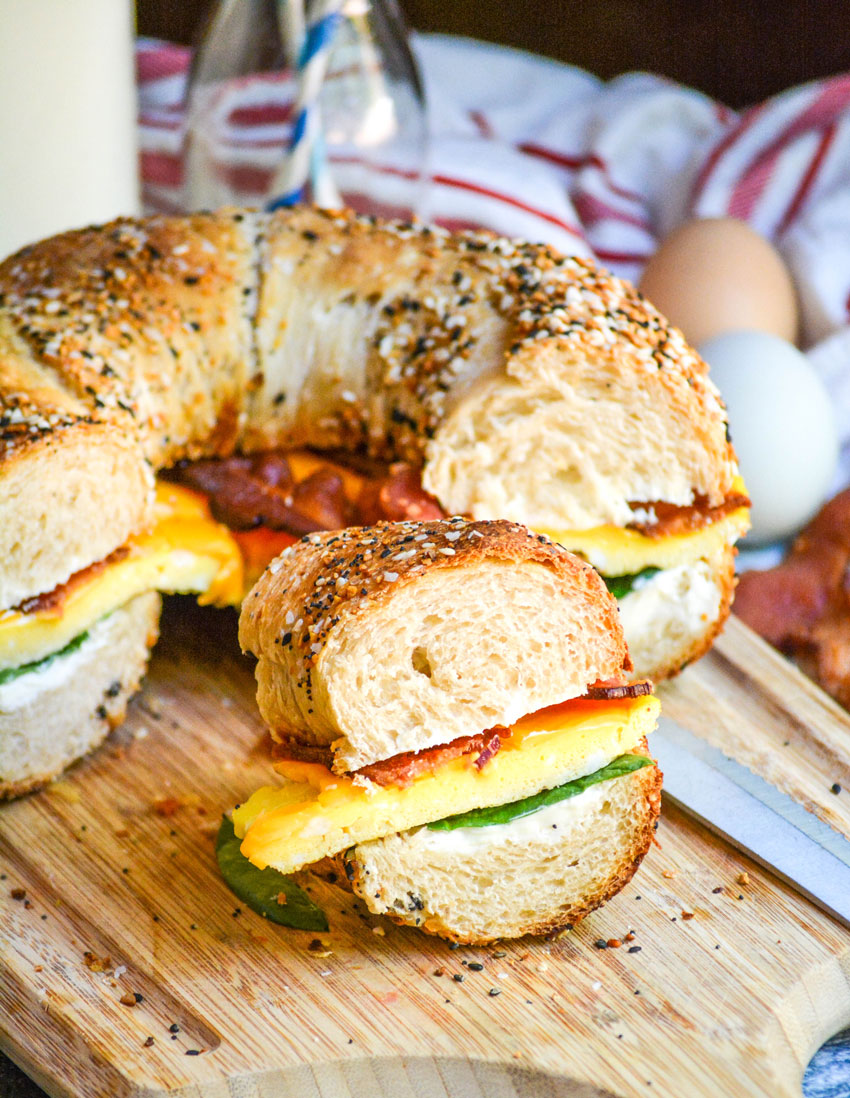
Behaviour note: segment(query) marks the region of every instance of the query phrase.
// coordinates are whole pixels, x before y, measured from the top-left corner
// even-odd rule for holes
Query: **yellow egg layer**
[[[27,613],[15,610],[0,611],[0,670],[36,661],[59,650],[101,618],[143,592],[155,590],[174,593],[200,593],[200,602],[217,605],[238,605],[244,593],[242,555],[227,527],[213,520],[204,496],[174,484],[158,483],[152,529],[129,539],[126,554],[70,585],[69,593],[54,606]]]
[[[274,765],[288,782],[281,788],[263,787],[232,813],[235,832],[242,839],[241,852],[259,869],[270,865],[286,874],[355,845],[476,808],[510,803],[592,772],[636,746],[654,727],[660,707],[656,697],[644,697],[612,701],[573,700],[526,717],[513,725],[499,752],[478,771],[471,756],[458,757],[416,778],[407,789],[359,784],[347,776],[338,776],[322,765],[285,760]]]

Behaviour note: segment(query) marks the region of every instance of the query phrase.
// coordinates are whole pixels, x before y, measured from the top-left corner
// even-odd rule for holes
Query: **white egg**
[[[830,489],[838,458],[838,432],[833,408],[825,388],[805,357],[790,343],[766,332],[740,331],[720,335],[703,343],[698,349],[710,366],[710,375],[727,405],[731,435],[752,505],[752,530],[746,541],[761,544],[789,537],[815,515]]]

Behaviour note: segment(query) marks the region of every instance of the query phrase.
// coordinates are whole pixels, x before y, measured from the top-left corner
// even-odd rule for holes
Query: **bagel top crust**
[[[593,568],[544,536],[507,521],[470,521],[458,518],[423,523],[401,522],[308,535],[272,562],[243,603],[238,636],[243,649],[258,655],[258,706],[273,734],[292,742],[335,747],[335,769],[354,769],[408,750],[416,751],[496,726],[507,726],[527,713],[582,695],[595,680],[618,678],[631,669],[615,601]]]
[[[158,469],[181,459],[233,451],[241,431],[244,400],[253,355],[251,322],[256,288],[253,216],[245,212],[225,211],[217,215],[127,220],[62,234],[26,247],[0,265],[0,314],[28,350],[29,367],[47,370],[56,391],[78,398],[95,421],[112,423],[138,438],[145,457]]]
[[[445,520],[386,523],[307,535],[271,562],[246,598],[240,616],[239,639],[242,649],[260,658],[277,652],[283,635],[290,635],[284,646],[306,675],[318,660],[330,632],[344,609],[346,614],[366,613],[369,605],[392,594],[427,571],[462,568],[491,558],[513,564],[538,563],[555,572],[574,597],[596,601],[605,615],[601,627],[614,646],[608,654],[609,663],[596,677],[611,678],[631,669],[615,600],[594,568],[547,537],[506,521],[471,521],[458,517]],[[302,624],[295,630],[288,618],[290,610]]]
[[[699,498],[718,506],[730,490],[736,462],[725,436],[725,413],[703,362],[632,288],[580,259],[562,257],[546,246],[515,243],[486,233],[456,233],[304,208],[267,214],[233,210],[184,217],[123,220],[58,236],[23,249],[0,264],[0,454],[0,609],[52,588],[119,545],[151,516],[151,472],[184,459],[277,447],[344,448],[421,466],[424,485],[449,513],[508,518],[553,530],[631,521],[630,502],[663,500],[687,506]],[[56,513],[51,551],[40,553],[44,516],[24,504],[35,469]],[[88,447],[70,447],[68,439],[91,435]],[[108,489],[94,485],[94,475],[108,479]]]
[[[247,443],[253,448],[277,444],[282,432],[290,444],[365,449],[375,457],[400,458],[423,467],[423,485],[451,513],[512,520],[553,530],[631,522],[630,502],[665,501],[687,507],[699,498],[716,507],[728,495],[737,466],[726,433],[726,412],[704,362],[632,287],[582,259],[562,256],[547,246],[506,240],[484,232],[459,234],[306,209],[272,219],[262,232],[262,273],[257,317],[258,385],[249,398]]]

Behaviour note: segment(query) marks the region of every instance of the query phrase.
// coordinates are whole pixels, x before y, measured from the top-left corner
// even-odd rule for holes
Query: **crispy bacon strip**
[[[850,708],[850,538],[850,492],[849,488],[829,501],[796,539],[786,560],[775,568],[760,572],[751,571],[740,576],[733,611],[770,643],[795,659],[829,693],[845,707]]]
[[[505,730],[491,729],[475,735],[460,737],[447,744],[424,749],[418,752],[406,752],[366,766],[352,772],[352,776],[361,775],[380,785],[408,788],[420,774],[426,773],[459,756],[477,754],[473,764],[480,770],[495,756],[501,745],[500,733]],[[330,747],[304,744],[292,738],[287,738],[274,745],[273,751],[275,758],[288,758],[306,762],[320,763],[330,768],[333,758]]]
[[[500,749],[501,745],[501,737],[496,730],[492,735],[484,748],[474,761],[475,768],[480,772],[484,767],[497,753]]]
[[[478,758],[474,761],[477,767],[482,754],[488,753],[480,767],[496,754],[500,745],[499,729],[492,729],[475,735],[458,738],[448,744],[425,749],[419,752],[406,752],[361,768],[353,773],[362,775],[383,786],[391,785],[401,788],[408,788],[420,774],[429,772],[454,758],[478,752]]]
[[[276,759],[290,759],[302,762],[315,763],[323,765],[330,769],[333,762],[333,753],[330,747],[323,745],[307,744],[293,737],[282,736],[272,744],[272,757]]]
[[[634,511],[646,511],[654,514],[657,520],[652,523],[631,522],[628,527],[652,537],[659,537],[684,533],[700,529],[721,519],[738,508],[751,505],[747,495],[732,492],[719,506],[709,507],[705,497],[697,497],[693,505],[686,507],[679,506],[662,501],[644,502],[630,502],[629,506]]]
[[[461,736],[457,739],[423,751],[406,751],[363,767],[353,773],[363,775],[379,785],[393,785],[404,790],[413,784],[414,778],[433,770],[444,763],[463,755],[478,752],[477,767],[482,755],[489,751],[479,769],[491,759],[501,745],[499,729],[492,728],[475,736]]]
[[[354,524],[367,525],[380,521],[428,520],[446,517],[438,501],[422,488],[419,470],[403,461],[388,466],[351,456],[330,455],[327,464],[300,482],[295,480],[285,454],[274,452],[189,462],[171,471],[170,476],[207,494],[214,517],[237,531],[263,526],[300,535],[322,529],[335,529]],[[710,507],[704,497],[698,497],[692,506],[684,507],[660,501],[630,502],[633,512],[648,512],[654,516],[655,522],[632,522],[629,527],[654,538],[692,531],[711,524],[750,502],[744,493],[732,493],[718,506]],[[345,463],[363,479],[358,498],[347,498],[337,466]]]
[[[299,536],[318,530],[340,529],[350,525],[368,525],[380,521],[425,520],[446,517],[438,502],[422,489],[418,471],[408,464],[396,463],[387,468],[370,463],[357,471],[363,484],[356,498],[346,497],[345,484],[338,467],[329,462],[298,482],[285,455],[274,451],[250,456],[237,456],[188,463],[171,471],[171,477],[208,495],[213,516],[238,532],[262,527]]]
[[[652,694],[653,690],[652,683],[646,680],[632,683],[610,680],[600,680],[588,687],[586,697],[593,700],[612,700],[629,699]]]
[[[73,590],[89,581],[112,564],[122,560],[129,555],[129,547],[123,546],[115,550],[105,558],[75,573],[64,583],[47,592],[26,599],[13,609],[26,614],[49,610],[60,610]]]
[[[419,471],[404,463],[396,463],[390,466],[385,476],[366,479],[357,503],[358,521],[365,526],[380,521],[402,521],[406,520],[423,521],[445,518],[445,513],[435,498],[431,496],[422,488]]]
[[[342,477],[329,466],[317,470],[299,483],[295,483],[286,457],[277,453],[263,453],[252,457],[234,456],[224,459],[197,461],[178,468],[171,473],[174,478],[208,495],[213,516],[234,530],[247,530],[262,526],[275,530],[284,530],[300,536],[318,529],[338,529],[350,524],[354,513],[351,503],[346,499]]]

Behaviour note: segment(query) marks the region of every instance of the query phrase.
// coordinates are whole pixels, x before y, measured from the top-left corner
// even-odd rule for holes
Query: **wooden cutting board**
[[[331,932],[319,935],[272,926],[237,903],[217,875],[212,841],[221,813],[267,779],[266,739],[255,710],[252,667],[235,649],[235,616],[176,601],[169,608],[149,678],[125,726],[105,748],[47,791],[0,809],[0,1045],[52,1095],[85,1098],[178,1094],[183,1098],[379,1098],[555,1096],[798,1096],[804,1064],[823,1039],[850,1021],[850,934],[805,901],[667,804],[657,839],[635,881],[603,910],[555,940],[509,942],[500,949],[458,948],[372,916],[342,888],[319,876],[301,876],[329,916]],[[723,743],[737,745],[758,768],[850,832],[850,719],[735,621],[713,653],[664,691],[668,710]],[[617,939],[623,946],[598,949],[594,943]]]

